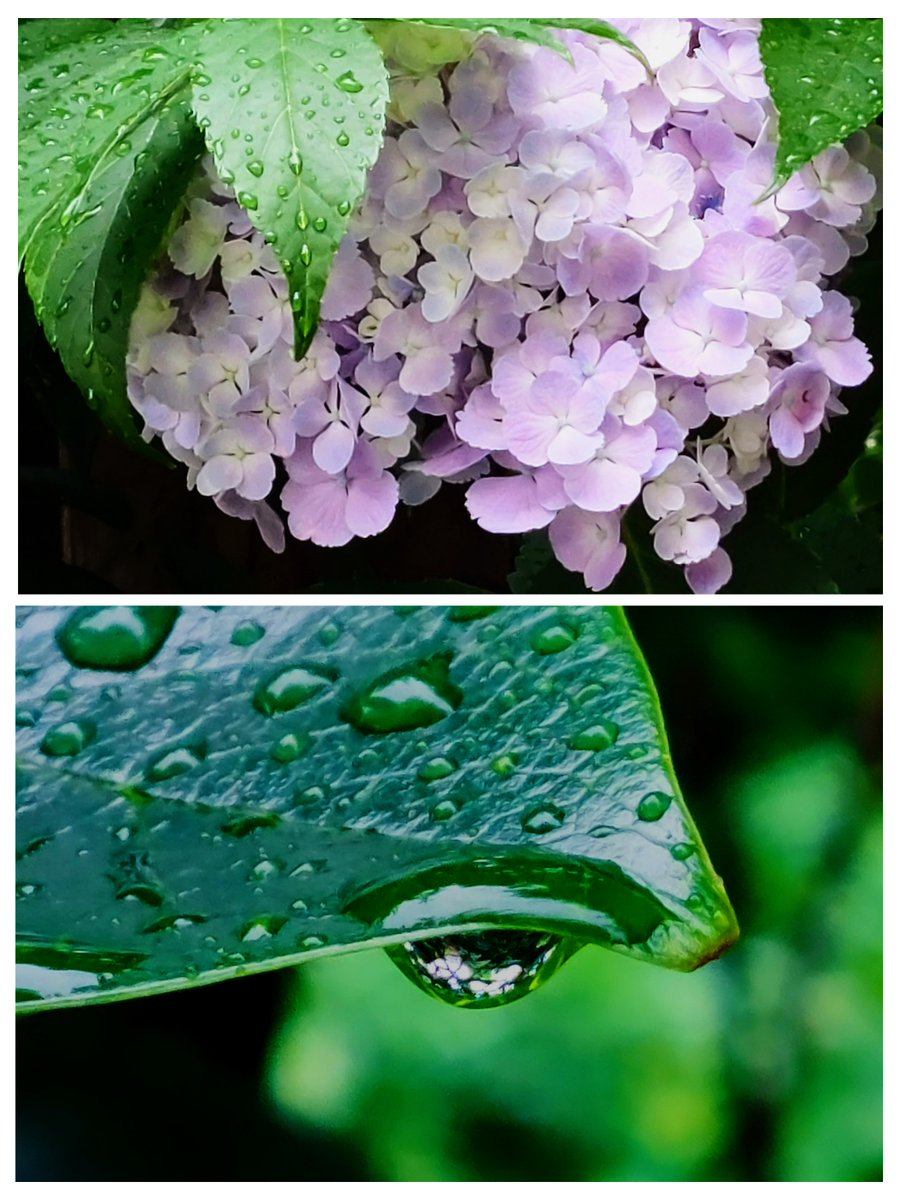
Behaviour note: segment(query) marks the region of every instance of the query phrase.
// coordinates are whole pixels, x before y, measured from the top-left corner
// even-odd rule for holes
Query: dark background
[[[20,289],[20,467],[19,590],[23,593],[257,593],[447,591],[585,592],[582,580],[555,564],[543,533],[526,537],[527,553],[520,555],[523,538],[485,533],[464,510],[464,487],[447,485],[421,509],[401,508],[387,532],[337,549],[325,549],[291,539],[283,556],[275,555],[261,542],[254,525],[223,516],[210,500],[186,489],[184,468],[169,463],[162,449],[154,458],[131,451],[103,429],[66,375],[37,324],[24,284]],[[864,385],[842,394],[850,414],[836,419],[812,458],[800,468],[776,466],[770,477],[750,494],[749,515],[724,541],[736,565],[729,591],[739,593],[880,593],[882,589],[881,534],[882,472],[881,431],[872,436],[882,402],[882,224],[871,233],[868,253],[853,261],[835,286],[862,301],[855,328],[873,354],[876,371]],[[647,532],[651,524],[637,503],[627,519],[627,534],[635,551],[613,585],[616,594],[687,591],[681,570],[655,558]]]
[[[632,608],[630,617],[658,685],[682,791],[738,913],[743,937],[723,959],[685,977],[589,946],[533,996],[488,1013],[452,1009],[417,991],[378,950],[173,994],[29,1016],[18,1022],[18,1178],[24,1180],[463,1180],[864,1180],[881,1179],[881,608]]]

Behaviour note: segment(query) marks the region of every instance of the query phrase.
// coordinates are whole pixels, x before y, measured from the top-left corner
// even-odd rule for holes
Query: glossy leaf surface
[[[776,177],[771,192],[827,147],[838,143],[876,118],[883,108],[883,41],[882,18],[763,18],[759,44],[767,81],[779,115]]]
[[[652,683],[620,609],[471,607],[447,609],[100,609],[19,610],[17,711],[19,768],[17,807],[19,1002],[30,1009],[182,987],[367,945],[391,946],[474,930],[535,930],[599,944],[669,967],[691,970],[721,953],[736,937],[734,915],[679,794]]]
[[[388,79],[381,53],[360,22],[347,19],[246,19],[210,22],[199,41],[198,70],[194,77],[194,109],[221,178],[235,188],[238,200],[276,252],[287,277],[295,321],[297,354],[304,354],[314,334],[331,263],[357,201],[362,197],[367,173],[380,152],[388,95]]]

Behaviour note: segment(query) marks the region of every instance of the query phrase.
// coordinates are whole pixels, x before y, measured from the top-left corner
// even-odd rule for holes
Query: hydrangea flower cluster
[[[399,503],[421,504],[446,483],[465,484],[467,510],[483,529],[504,534],[547,528],[556,556],[597,591],[610,587],[626,556],[619,525],[630,504],[644,504],[658,556],[681,566],[695,592],[716,592],[732,573],[720,540],[745,512],[747,492],[769,472],[773,452],[788,464],[806,461],[831,416],[845,411],[837,393],[871,374],[869,354],[853,333],[852,303],[828,283],[865,244],[878,205],[879,141],[871,130],[823,153],[773,196],[760,202],[773,174],[775,113],[762,72],[756,20],[619,20],[618,25],[647,55],[653,77],[619,45],[566,33],[573,58],[484,36],[466,60],[424,79],[395,69],[385,145],[335,260],[322,307],[322,322],[305,360],[294,362],[287,284],[271,251],[208,161],[187,198],[186,219],[169,241],[167,264],[145,290],[132,326],[128,394],[147,426],[188,469],[188,483],[234,516],[255,520],[270,547],[285,545],[279,501],[292,536],[332,547],[385,530]]]

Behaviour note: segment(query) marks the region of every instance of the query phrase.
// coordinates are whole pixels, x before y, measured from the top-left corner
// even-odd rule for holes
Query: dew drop
[[[619,728],[614,722],[602,721],[568,738],[567,746],[572,750],[587,751],[600,751],[608,749],[615,743],[619,734]]]
[[[263,915],[252,920],[242,927],[239,934],[242,942],[254,942],[268,939],[278,933],[287,922],[287,917],[272,915]]]
[[[299,664],[281,669],[260,683],[253,695],[252,702],[257,711],[267,716],[289,711],[315,696],[338,679],[338,672],[329,667]]]
[[[577,945],[554,934],[514,930],[486,930],[478,933],[457,934],[404,944],[387,950],[388,955],[404,974],[431,996],[453,1005],[488,1008],[512,1002],[534,990],[560,966]]]
[[[258,178],[264,174],[264,164],[258,160],[254,160],[247,163],[246,167],[249,173]]]
[[[568,648],[577,640],[578,632],[573,626],[565,622],[559,622],[547,626],[533,634],[531,641],[532,649],[542,655],[549,655],[558,653]]]
[[[637,814],[640,820],[648,822],[658,821],[666,812],[672,801],[672,796],[662,792],[652,792],[642,798],[637,807]]]
[[[303,168],[303,158],[295,146],[292,150],[288,158],[288,165],[290,170],[295,176],[299,176],[302,172]]]
[[[430,810],[430,816],[433,821],[440,822],[446,821],[456,815],[459,810],[459,805],[453,798],[444,798],[435,804]]]
[[[426,782],[431,782],[446,778],[455,773],[459,765],[451,759],[446,757],[435,757],[423,764],[417,772],[418,778]]]
[[[179,746],[167,749],[152,758],[146,770],[146,779],[150,782],[160,782],[180,775],[196,767],[206,759],[207,747],[205,743],[201,742],[193,745]]]
[[[33,727],[37,722],[39,718],[39,713],[34,709],[21,707],[16,709],[16,726],[20,728]]]
[[[244,83],[237,89],[237,93],[239,97],[243,97],[249,94],[250,90],[250,84]]]
[[[277,827],[280,823],[280,818],[277,814],[268,812],[245,813],[227,820],[220,828],[222,832],[229,836],[239,839],[243,838],[260,829]]]
[[[257,210],[259,202],[256,194],[245,191],[239,191],[237,195],[237,199],[242,206],[249,211],[253,211]]]
[[[185,913],[163,917],[146,926],[142,932],[147,933],[154,933],[166,931],[180,931],[202,923],[206,923],[208,917],[198,914],[191,914]]]
[[[343,200],[337,206],[338,213],[342,216],[346,216],[350,214],[352,207],[351,201]]]
[[[523,831],[532,834],[545,834],[560,828],[565,818],[565,812],[560,808],[553,805],[541,805],[529,809],[523,816],[521,824]]]
[[[320,216],[315,218],[312,223],[313,229],[317,232],[321,233],[325,231],[327,227],[327,220],[323,217]]]
[[[320,948],[326,945],[328,940],[326,937],[317,935],[308,935],[299,941],[298,945],[300,949],[309,950]]]
[[[294,799],[295,804],[299,806],[303,806],[323,803],[326,799],[326,792],[323,787],[317,785],[313,785],[300,790],[295,794]],[[291,873],[296,875],[296,871]]]
[[[232,644],[243,647],[251,646],[260,640],[265,634],[265,628],[256,621],[248,619],[240,622],[233,631],[230,640]]]
[[[514,774],[517,766],[518,755],[508,753],[500,755],[493,759],[490,765],[493,772],[502,778],[507,778]]]
[[[75,666],[99,670],[132,671],[151,661],[163,646],[180,612],[179,607],[149,606],[79,607],[57,631],[56,640],[65,657]]]
[[[290,193],[290,189],[286,186],[282,184],[279,184],[276,189],[277,194],[280,199],[287,199]]]
[[[41,753],[53,757],[76,756],[96,738],[96,727],[93,722],[85,720],[62,722],[47,732],[40,746]]]
[[[426,727],[442,720],[458,708],[463,699],[463,692],[449,679],[450,653],[440,653],[427,658],[399,667],[380,676],[353,697],[342,708],[340,717],[362,733],[382,734]]]
[[[308,244],[304,243],[301,247],[299,253],[299,257],[303,266],[308,267],[311,265],[312,259],[312,252]]]
[[[281,737],[271,748],[271,757],[276,761],[282,763],[289,763],[295,761],[309,751],[313,744],[313,740],[310,734],[289,732]]]
[[[339,638],[341,633],[340,625],[333,621],[328,621],[320,630],[318,634],[319,640],[323,645],[329,647],[335,644]]]
[[[451,607],[448,613],[448,619],[455,623],[464,623],[482,619],[497,612],[499,606],[487,606],[461,605]]]
[[[341,90],[349,94],[358,94],[363,90],[363,86],[356,78],[353,72],[349,70],[338,76],[335,80],[335,85]]]
[[[336,142],[339,147],[346,148],[350,143],[350,136],[343,130],[336,136]]]
[[[246,59],[246,65],[252,69],[259,69],[264,65],[263,61],[257,57],[251,57]]]
[[[677,843],[671,847],[670,852],[673,858],[679,861],[684,861],[690,857],[695,851],[695,846],[691,843]]]

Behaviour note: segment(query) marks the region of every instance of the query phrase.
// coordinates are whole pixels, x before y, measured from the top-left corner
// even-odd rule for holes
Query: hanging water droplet
[[[339,89],[349,94],[358,94],[363,90],[363,86],[356,78],[352,70],[348,70],[337,77],[334,82]]]
[[[463,699],[463,692],[449,679],[450,653],[439,653],[429,658],[405,665],[380,676],[343,706],[340,717],[363,733],[381,734],[425,727],[445,718],[458,708]]]
[[[260,683],[253,695],[252,702],[256,710],[267,716],[292,710],[302,703],[310,699],[337,680],[338,672],[328,666],[300,664],[281,669]]]
[[[451,759],[443,756],[430,759],[419,768],[417,774],[420,779],[426,782],[430,782],[446,778],[456,772],[458,765]]]
[[[304,243],[301,247],[299,253],[299,257],[303,266],[308,267],[311,265],[312,259],[312,252],[308,244]]]
[[[346,148],[350,143],[350,136],[343,130],[336,136],[336,142],[339,147]]]
[[[533,650],[542,655],[549,655],[558,653],[566,649],[578,639],[578,630],[569,623],[561,621],[545,627],[532,635],[531,644]]]
[[[57,631],[56,640],[63,654],[75,666],[99,670],[132,671],[148,663],[163,646],[180,612],[177,606],[111,606],[78,608]]]
[[[568,738],[567,746],[572,750],[584,750],[598,752],[609,748],[614,745],[619,734],[619,728],[615,723],[608,721],[602,721]]]
[[[233,631],[230,640],[232,644],[243,647],[251,646],[260,640],[265,634],[265,628],[254,620],[249,619],[240,622]]]
[[[41,743],[40,750],[46,755],[54,757],[75,756],[96,738],[96,726],[90,720],[79,720],[77,721],[68,721],[56,726],[47,733]]]
[[[387,953],[404,974],[431,996],[457,1006],[493,1007],[512,1002],[536,989],[577,949],[579,944],[554,934],[514,930],[487,931],[449,935],[388,948]]]
[[[555,805],[545,804],[530,808],[522,817],[521,826],[524,832],[539,835],[551,832],[559,828],[562,824],[565,818],[564,810]]]
[[[666,812],[672,801],[672,796],[662,792],[653,792],[645,796],[639,803],[637,809],[637,814],[640,820],[648,822],[658,821]]]
[[[152,758],[146,770],[146,779],[150,782],[158,782],[170,779],[189,771],[204,761],[207,753],[207,745],[203,742],[192,745],[178,746],[164,750]]]

